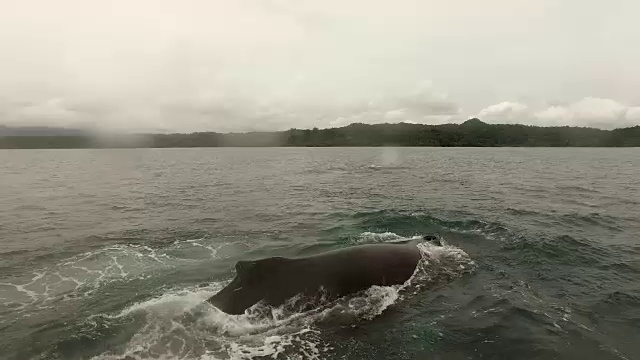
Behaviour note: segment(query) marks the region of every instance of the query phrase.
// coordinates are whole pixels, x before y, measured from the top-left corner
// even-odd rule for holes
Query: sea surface
[[[0,150],[0,359],[418,359],[640,359],[640,149],[512,148],[214,148],[206,149],[72,150]],[[423,259],[413,278],[402,286],[378,287],[304,311],[256,305],[241,316],[226,315],[205,301],[233,278],[235,261],[270,256],[301,256],[359,244],[417,239],[430,233],[442,236],[444,247],[422,244]]]

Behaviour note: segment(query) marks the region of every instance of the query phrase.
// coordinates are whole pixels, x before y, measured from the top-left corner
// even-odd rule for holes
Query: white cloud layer
[[[535,109],[519,102],[504,102],[490,106],[480,111],[477,116],[487,122],[492,123],[515,123],[545,126],[578,126],[608,129],[640,125],[640,107],[626,105],[611,99],[587,97],[577,101],[561,105],[556,105]]]
[[[608,2],[569,0],[400,0],[394,1],[338,0],[2,0],[0,20],[0,124],[42,124],[95,127],[136,131],[242,130],[341,125],[352,121],[373,122],[458,122],[479,113],[491,121],[528,121],[540,124],[592,124],[596,127],[638,123],[640,47],[630,46],[629,39],[640,38],[636,14],[640,13],[640,2],[628,0]],[[551,100],[555,106],[539,106]]]
[[[339,127],[355,123],[397,123],[401,122],[431,124],[459,123],[471,117],[477,117],[486,122],[498,124],[524,124],[542,126],[577,126],[610,129],[640,125],[640,106],[629,106],[611,99],[589,97],[570,103],[535,107],[519,102],[506,101],[486,107],[475,114],[467,114],[461,111],[460,106],[445,95],[435,92],[429,87],[423,87],[419,90],[394,98],[380,98],[367,101],[333,104],[317,104],[270,101],[259,103],[247,98],[226,98],[213,96],[196,99],[175,99],[150,103],[110,103],[74,102],[62,99],[52,99],[39,103],[0,101],[2,124],[13,126],[38,126],[42,125],[98,129],[129,132],[254,131],[285,130],[290,128]]]
[[[346,126],[352,123],[395,123],[402,122],[425,123],[441,123],[455,121],[461,114],[457,104],[448,99],[448,95],[434,91],[430,83],[425,83],[416,89],[401,96],[371,98],[367,100],[316,103],[269,100],[258,102],[251,98],[229,97],[213,95],[196,98],[175,98],[147,103],[97,103],[51,99],[40,103],[10,102],[0,103],[5,124],[16,126],[45,125],[103,129],[114,131],[230,131],[283,130],[291,128],[332,127]]]

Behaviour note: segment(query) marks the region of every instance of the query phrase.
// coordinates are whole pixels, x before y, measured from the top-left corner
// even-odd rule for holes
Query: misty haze
[[[634,1],[520,0],[385,1],[283,0],[0,0],[0,349],[7,360],[258,359],[568,359],[629,360],[639,358],[638,329],[640,317],[640,48],[634,44],[640,37],[640,4]]]

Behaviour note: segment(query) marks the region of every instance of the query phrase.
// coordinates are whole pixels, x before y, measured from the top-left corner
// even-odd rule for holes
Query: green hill
[[[271,132],[227,133],[204,132],[187,134],[137,134],[127,141],[128,136],[124,135],[117,140],[97,140],[85,135],[43,136],[0,136],[0,148],[101,148],[124,147],[186,147],[267,146],[398,146],[493,147],[507,146],[514,147],[633,147],[640,146],[640,126],[611,130],[576,127],[542,127],[513,124],[487,124],[475,118],[461,124],[427,125],[403,123],[395,124],[378,124],[374,125],[355,123],[345,127],[322,129],[291,129],[287,131]]]

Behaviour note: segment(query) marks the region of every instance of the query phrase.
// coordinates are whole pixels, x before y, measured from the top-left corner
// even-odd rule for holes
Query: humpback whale
[[[261,301],[268,305],[277,306],[284,304],[287,300],[297,295],[312,297],[317,296],[321,291],[325,298],[334,299],[369,288],[374,285],[385,286],[403,284],[412,276],[422,255],[416,244],[409,242],[368,244],[352,246],[305,257],[272,257],[249,261],[245,260],[238,261],[235,266],[236,274],[234,278],[229,284],[208,300],[212,304],[223,312],[236,315],[244,313],[248,308]],[[424,239],[440,245],[439,238],[425,235]]]

